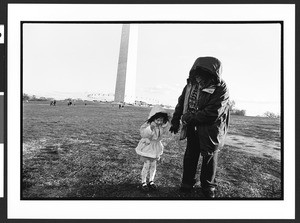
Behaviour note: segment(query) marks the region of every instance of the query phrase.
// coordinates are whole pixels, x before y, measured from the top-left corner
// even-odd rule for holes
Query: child
[[[163,135],[167,133],[170,127],[169,120],[170,118],[168,113],[160,106],[156,104],[151,110],[147,121],[142,125],[140,129],[140,133],[142,138],[139,143],[135,150],[136,150],[137,154],[141,155],[141,159],[144,163],[141,174],[142,185],[141,188],[143,191],[147,191],[150,189],[154,190],[158,188],[157,187],[154,182],[154,179],[156,171],[156,161],[159,160],[163,152],[163,145],[161,141]],[[150,171],[149,181],[148,186],[146,180],[148,174]]]

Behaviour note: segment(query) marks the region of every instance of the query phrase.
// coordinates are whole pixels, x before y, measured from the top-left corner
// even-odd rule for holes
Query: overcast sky
[[[261,115],[265,112],[269,111],[280,114],[280,24],[140,24],[138,31],[137,71],[136,86],[136,96],[140,98],[156,100],[164,104],[175,106],[185,84],[190,69],[197,57],[204,56],[213,56],[219,59],[223,65],[222,77],[227,84],[230,92],[231,99],[236,102],[236,108],[246,110],[246,115]],[[116,79],[122,24],[24,24],[23,31],[23,93],[62,99],[69,97],[83,98],[90,93],[114,93]]]

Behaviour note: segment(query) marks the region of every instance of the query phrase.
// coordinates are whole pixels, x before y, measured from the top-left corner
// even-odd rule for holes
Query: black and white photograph
[[[135,23],[131,24],[47,23],[25,23],[22,27],[22,100],[23,104],[22,121],[22,199],[48,198],[142,199],[178,199],[233,198],[282,199],[281,158],[281,28],[281,23],[241,23],[225,24],[193,23],[167,24]]]
[[[54,216],[49,212],[31,212],[35,207],[53,210],[58,218],[88,218],[169,218],[173,219],[187,217],[181,211],[183,207],[190,210],[189,219],[210,218],[214,208],[223,203],[242,209],[233,218],[252,217],[246,210],[255,208],[258,218],[265,218],[272,213],[263,207],[274,205],[273,217],[279,216],[280,203],[286,211],[295,197],[286,189],[293,182],[285,172],[293,165],[293,153],[290,149],[292,135],[287,135],[284,127],[291,124],[289,118],[293,114],[287,108],[293,100],[290,89],[293,60],[289,60],[292,50],[291,31],[290,7],[235,7],[212,5],[192,7],[141,5],[22,5],[17,4],[8,6],[8,24],[12,24],[7,37],[12,38],[8,45],[8,89],[17,86],[8,96],[8,123],[15,128],[8,128],[8,141],[10,145],[8,152],[8,186],[8,217],[19,218],[50,218]],[[212,218],[229,218],[230,212],[226,209]],[[144,213],[143,209],[152,209],[156,214]],[[270,10],[268,15],[259,14],[267,8]],[[290,217],[292,211],[283,214]],[[254,18],[253,11],[260,15]],[[121,210],[117,215],[113,209]],[[162,208],[167,204],[169,211]],[[200,213],[196,209],[206,210]],[[198,15],[197,10],[204,12]],[[80,213],[81,208],[87,211]]]

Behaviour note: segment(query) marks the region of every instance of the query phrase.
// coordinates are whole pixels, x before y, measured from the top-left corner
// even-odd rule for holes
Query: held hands
[[[171,133],[177,134],[179,130],[179,124],[180,126],[179,121],[175,121],[177,122],[174,121],[172,123],[171,121],[171,126],[169,130]]]
[[[186,125],[190,123],[194,117],[194,115],[193,114],[188,112],[189,113],[185,113],[182,117],[182,121],[183,125]]]
[[[177,134],[179,129],[173,126],[171,126],[169,130],[171,133]]]
[[[181,121],[182,119],[182,124],[185,125],[189,124],[194,120],[195,116],[194,114],[188,112],[183,115],[182,116]],[[179,120],[172,120],[171,122],[171,126],[169,130],[170,132],[175,134],[178,133],[180,124]]]

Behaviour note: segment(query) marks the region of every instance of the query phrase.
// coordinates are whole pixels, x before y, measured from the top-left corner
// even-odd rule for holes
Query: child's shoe
[[[150,190],[157,190],[157,187],[153,181],[150,181],[148,187],[149,185]]]
[[[143,184],[142,182],[141,189],[144,193],[145,192],[149,191],[149,188],[146,182],[144,182]]]

